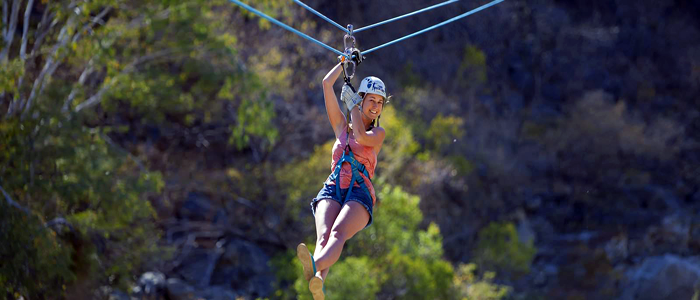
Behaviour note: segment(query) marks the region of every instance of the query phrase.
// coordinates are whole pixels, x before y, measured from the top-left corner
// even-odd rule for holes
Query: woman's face
[[[383,97],[376,94],[368,93],[364,97],[362,109],[364,114],[368,117],[373,120],[377,119],[381,113],[383,108],[384,101]]]

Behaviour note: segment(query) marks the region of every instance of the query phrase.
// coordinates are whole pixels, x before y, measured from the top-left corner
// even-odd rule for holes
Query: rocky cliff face
[[[513,221],[522,240],[532,240],[538,250],[530,275],[504,281],[520,291],[535,291],[553,299],[690,299],[699,288],[700,271],[700,101],[700,5],[695,1],[533,1],[506,2],[475,17],[376,53],[362,66],[362,73],[379,75],[391,88],[398,112],[410,104],[421,109],[414,117],[429,120],[442,112],[464,117],[466,135],[449,150],[474,163],[473,172],[457,177],[454,164],[414,164],[410,170],[421,179],[412,191],[422,196],[422,208],[428,222],[440,224],[446,256],[455,263],[472,259],[471,246],[478,238],[477,231],[492,221]],[[168,227],[168,244],[178,247],[178,258],[155,286],[164,287],[174,300],[181,291],[207,291],[210,286],[227,286],[229,295],[269,296],[271,275],[264,262],[284,245],[279,237],[301,235],[292,228],[275,227],[260,240],[250,240],[249,234],[231,230],[231,224],[245,224],[245,214],[237,215],[205,198],[179,200],[179,213]],[[426,5],[417,1],[370,1],[336,2],[308,1],[311,5],[336,20],[379,21]],[[453,16],[449,13],[471,9],[475,3],[459,3],[451,10],[430,14],[359,37],[362,46],[376,45]],[[298,68],[292,81],[301,99],[318,106],[319,88],[307,89],[306,77],[320,80],[318,68],[300,62],[325,57],[314,52],[303,57],[289,50],[289,59],[309,68]],[[317,110],[305,113],[278,100],[279,119],[296,118],[313,128],[327,126]],[[256,45],[279,42],[279,31],[242,39]],[[273,160],[303,151],[278,146],[267,158]],[[321,144],[328,136],[310,129],[299,138]],[[466,57],[468,46],[484,55],[484,66],[477,65]],[[421,98],[412,93],[417,88],[429,94]],[[252,159],[253,153],[244,153],[237,160]],[[282,128],[282,135],[299,134]],[[406,74],[419,78],[417,85]]]

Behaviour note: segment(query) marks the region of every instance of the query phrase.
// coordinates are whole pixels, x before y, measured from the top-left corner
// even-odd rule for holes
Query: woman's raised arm
[[[338,138],[342,132],[346,123],[346,119],[339,106],[338,102],[333,86],[342,71],[342,67],[339,63],[325,76],[322,83],[324,95],[325,104],[328,117],[335,134],[336,138]]]

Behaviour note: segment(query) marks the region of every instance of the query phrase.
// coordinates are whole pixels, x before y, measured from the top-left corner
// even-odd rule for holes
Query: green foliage
[[[430,257],[428,258],[412,256],[401,252],[401,249],[394,249],[386,258],[382,263],[385,267],[382,273],[384,278],[383,285],[383,291],[400,296],[401,299],[448,299],[453,298],[452,283],[453,273],[453,269],[449,262],[439,259]]]
[[[419,206],[420,199],[416,196],[407,193],[400,188],[384,185],[379,194],[383,204],[374,211],[375,223],[359,234],[348,247],[348,253],[356,253],[376,258],[382,275],[382,291],[401,296],[405,299],[448,299],[450,295],[450,289],[453,272],[450,264],[442,259],[442,239],[438,227],[433,223],[425,230],[421,230],[419,226],[423,218]]]
[[[290,9],[290,1],[286,0],[257,0],[253,1],[249,0],[247,1],[244,0],[243,2],[249,5],[271,17],[289,24],[292,19],[292,13]],[[241,13],[251,18],[257,18],[259,26],[263,29],[270,29],[272,25],[269,21],[259,17],[253,13],[240,7]]]
[[[3,186],[15,201],[28,208],[33,216],[20,216],[16,210],[8,210],[8,217],[1,220],[9,228],[2,233],[7,235],[4,251],[21,252],[26,259],[3,265],[1,278],[17,278],[3,285],[31,298],[44,294],[62,293],[63,285],[69,286],[76,280],[103,281],[110,277],[116,279],[112,284],[124,286],[131,280],[131,272],[157,251],[154,241],[158,236],[151,222],[144,222],[154,217],[154,213],[148,201],[143,200],[145,193],[159,192],[163,185],[159,173],[137,172],[135,162],[111,146],[100,131],[83,127],[79,119],[67,120],[60,115],[43,112],[44,119],[24,121],[12,119],[0,125],[0,142],[5,150],[0,153],[0,164],[7,166],[0,171]],[[64,217],[76,230],[66,235],[56,236],[51,230],[42,227],[43,221]],[[41,273],[47,286],[33,281],[31,272]],[[96,248],[91,241],[101,241],[106,248]],[[18,249],[36,249],[27,252]],[[120,244],[119,248],[106,250]]]
[[[456,140],[463,138],[465,132],[462,126],[464,122],[461,118],[453,116],[443,116],[442,114],[438,114],[430,123],[426,136],[428,140],[429,149],[439,153],[445,152],[451,144],[452,145]]]
[[[463,176],[470,174],[476,168],[474,164],[475,163],[473,163],[462,156],[458,155],[452,155],[448,157],[448,158],[452,165],[457,171],[458,175]]]
[[[263,137],[266,142],[263,147],[269,149],[278,137],[278,132],[276,128],[271,122],[275,117],[272,102],[263,100],[255,101],[244,99],[237,111],[238,117],[238,125],[232,128],[232,136],[230,141],[240,150],[250,143],[252,136]]]
[[[282,191],[288,200],[284,210],[292,216],[298,216],[302,209],[308,210],[309,206],[303,204],[310,202],[312,198],[316,196],[321,187],[324,180],[331,172],[331,164],[329,158],[334,141],[330,141],[322,145],[314,147],[314,151],[309,158],[287,164],[276,170],[275,177],[281,184]],[[307,224],[312,226],[312,223]]]
[[[459,68],[458,75],[459,82],[466,86],[482,85],[487,82],[487,72],[486,57],[483,51],[481,51],[478,47],[469,45],[465,49],[464,56]]]
[[[231,143],[241,150],[252,144],[267,151],[277,139],[277,129],[271,124],[275,117],[274,106],[265,92],[266,86],[276,84],[243,69],[236,54],[237,38],[229,32],[233,16],[225,10],[218,9],[218,5],[230,5],[229,1],[142,1],[127,7],[113,7],[108,21],[87,33],[77,31],[78,25],[91,23],[94,15],[114,3],[110,1],[88,1],[80,4],[79,15],[74,16],[59,5],[53,6],[49,3],[49,9],[56,9],[59,20],[64,20],[67,31],[78,36],[64,47],[59,47],[55,58],[68,75],[53,79],[45,79],[45,85],[28,111],[35,111],[41,105],[50,110],[63,107],[80,111],[87,102],[99,103],[106,113],[121,113],[145,123],[179,122],[186,126],[202,123],[231,123]],[[26,95],[37,74],[29,72],[19,87],[20,78],[25,75],[24,67],[34,71],[37,67],[18,59],[11,60],[7,68],[2,68],[0,87],[16,97],[21,90]],[[283,1],[266,1],[262,6],[277,9],[284,7]],[[79,82],[77,77],[83,70],[91,83]],[[44,53],[52,54],[47,44]],[[77,18],[72,22],[65,21],[71,18]]]
[[[376,272],[373,272],[373,264],[367,256],[362,257],[349,257],[338,264],[334,265],[333,271],[329,273],[327,280],[328,284],[326,287],[328,297],[332,299],[339,298],[345,295],[352,295],[357,299],[375,299],[376,294],[380,288]],[[338,294],[338,297],[333,296]]]
[[[506,286],[493,283],[495,276],[495,272],[486,271],[480,279],[476,272],[477,266],[472,263],[469,264],[460,264],[455,275],[455,286],[457,286],[459,294],[459,298],[465,300],[499,300],[509,296],[512,292],[512,288]]]
[[[290,79],[293,77],[296,70],[291,68],[282,53],[278,48],[273,48],[268,51],[252,56],[249,60],[249,64],[254,77],[260,81],[265,83],[266,90],[281,96],[290,101],[294,101],[292,98],[295,90]]]
[[[568,109],[569,118],[558,120],[554,126],[544,126],[538,127],[531,125],[523,130],[532,138],[539,141],[553,153],[575,151],[583,154],[576,160],[586,163],[604,160],[618,156],[620,152],[661,160],[668,160],[678,153],[682,145],[678,138],[683,133],[683,127],[675,121],[664,117],[653,118],[647,121],[643,120],[640,116],[630,113],[624,101],[613,101],[612,96],[601,91],[588,92],[574,105]]]
[[[23,76],[25,71],[24,68],[24,61],[18,58],[12,60],[8,62],[3,63],[0,68],[0,93],[17,93],[17,79]]]
[[[378,280],[378,274],[373,271],[374,267],[369,257],[364,256],[362,257],[349,257],[340,261],[333,266],[326,279],[326,283],[324,284],[326,297],[330,299],[376,299],[376,295],[380,288]],[[309,292],[308,283],[303,279],[296,281],[294,286],[300,300],[311,300],[312,298]]]
[[[239,100],[239,104],[236,110],[237,122],[229,127],[232,133],[228,143],[235,145],[239,150],[248,146],[252,139],[261,139],[262,148],[269,149],[275,142],[278,137],[278,131],[272,122],[276,116],[273,103],[267,99],[265,91],[261,82],[256,75],[248,74],[248,76],[242,77],[237,75],[226,78],[225,83],[221,89],[216,93],[218,98],[231,101]]]
[[[409,61],[403,68],[401,72],[399,72],[400,76],[398,79],[399,83],[402,87],[406,87],[410,86],[415,87],[419,87],[422,85],[423,79],[418,75],[414,71],[414,66],[412,61]]]
[[[409,135],[410,155],[400,156],[406,158],[399,161],[405,166],[405,162],[416,158],[420,161],[425,162],[430,160],[443,158],[453,154],[462,155],[462,153],[457,154],[458,149],[454,145],[463,138],[466,133],[464,127],[465,121],[460,117],[452,115],[458,108],[460,99],[453,99],[444,95],[440,90],[407,86],[404,91],[400,100],[400,110],[393,112],[399,122],[396,126],[400,127],[397,131],[405,134],[395,138],[400,141]],[[394,132],[387,131],[387,142]],[[440,105],[435,105],[434,99],[440,99]],[[406,175],[402,169],[399,173]],[[384,124],[384,116],[383,112],[382,124]]]
[[[420,146],[415,140],[411,127],[407,125],[407,120],[398,114],[395,108],[390,103],[384,107],[380,121],[380,125],[385,129],[386,136],[379,159],[378,168],[382,168],[377,173],[383,178],[393,183],[396,181],[392,178],[398,177],[405,172],[409,161],[411,161],[420,148]]]
[[[488,270],[495,270],[500,272],[506,272],[518,275],[528,273],[530,269],[530,265],[537,251],[531,241],[527,243],[520,242],[515,226],[511,223],[504,223],[492,222],[479,232],[479,239],[476,249],[476,256],[480,266]]]
[[[438,227],[431,223],[425,231],[419,227],[423,217],[418,206],[419,198],[404,191],[399,187],[393,187],[378,181],[375,186],[382,186],[377,195],[384,200],[374,211],[374,223],[359,233],[345,245],[341,258],[331,269],[325,283],[327,295],[335,299],[374,299],[381,294],[393,295],[402,299],[454,299],[453,270],[449,262],[442,259],[442,239]],[[302,277],[298,277],[294,287],[300,299],[309,299],[308,284]],[[300,274],[300,266],[296,274]]]
[[[0,202],[0,238],[0,256],[4,262],[0,266],[0,294],[14,294],[16,299],[20,295],[34,295],[39,297],[52,295],[56,296],[62,294],[65,288],[64,283],[75,281],[74,266],[71,256],[74,252],[71,247],[66,247],[64,242],[57,236],[55,231],[45,228],[38,218],[27,214],[9,205],[4,198]]]
[[[288,286],[295,283],[299,276],[299,272],[302,268],[301,264],[296,257],[296,249],[289,249],[288,251],[278,254],[271,259],[270,265],[275,274],[276,280],[274,284],[275,291],[273,295],[273,299],[277,299],[288,300],[297,299],[296,294],[303,294],[303,292],[298,292],[285,288]],[[308,291],[308,284],[305,289]]]

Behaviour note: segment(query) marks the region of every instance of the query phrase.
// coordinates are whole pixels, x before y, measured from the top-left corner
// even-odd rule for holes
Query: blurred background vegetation
[[[374,181],[380,201],[373,224],[350,241],[325,283],[329,299],[689,299],[700,296],[700,7],[696,1],[585,1],[531,0],[507,1],[471,17],[373,53],[358,69],[358,77],[374,75],[384,80],[392,97],[380,120],[387,133]],[[0,299],[194,299],[311,299],[292,250],[299,241],[314,244],[315,230],[309,204],[330,172],[330,152],[333,141],[322,98],[321,79],[334,64],[334,55],[224,0],[152,1],[89,0],[69,1],[4,0],[0,58]],[[310,1],[306,3],[341,24],[367,25],[437,3],[433,1]],[[247,3],[328,44],[340,47],[341,32],[287,0],[254,0]],[[451,6],[356,35],[362,50],[435,24],[488,1],[461,1]]]

